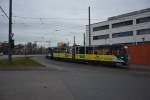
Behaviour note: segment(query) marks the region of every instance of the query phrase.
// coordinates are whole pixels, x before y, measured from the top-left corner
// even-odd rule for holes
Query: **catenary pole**
[[[85,36],[85,32],[83,35],[83,40],[84,50],[84,54],[86,54],[86,45]]]
[[[12,0],[9,0],[9,31],[8,40],[9,44],[8,57],[9,62],[13,61],[12,60],[12,52],[11,48],[12,34]]]
[[[85,47],[86,42],[85,44],[85,32],[83,35],[83,44]]]
[[[74,38],[74,47],[76,44],[75,35]]]
[[[90,10],[90,6],[88,7],[89,17],[89,46],[91,46],[91,19]]]

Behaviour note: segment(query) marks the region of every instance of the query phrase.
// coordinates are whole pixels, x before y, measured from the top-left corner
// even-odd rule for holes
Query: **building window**
[[[124,26],[133,25],[133,20],[128,20],[130,21],[121,22],[112,24],[112,28],[123,27]]]
[[[136,24],[147,22],[150,22],[150,16],[148,17],[147,17],[136,19]]]
[[[96,31],[102,30],[109,29],[109,25],[105,25],[103,26],[95,27],[93,28],[93,32]]]
[[[107,35],[103,35],[93,36],[93,40],[105,39],[109,38],[109,34],[105,34]]]
[[[125,37],[129,36],[133,36],[133,31],[129,31],[125,32],[115,33],[112,34],[112,38]]]
[[[139,35],[150,34],[150,28],[148,29],[137,30],[137,35]]]

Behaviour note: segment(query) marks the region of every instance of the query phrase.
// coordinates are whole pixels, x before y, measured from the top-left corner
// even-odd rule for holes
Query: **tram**
[[[67,47],[59,47],[49,48],[48,51],[47,58],[54,59],[58,59],[56,60],[60,59],[70,61],[72,61],[87,62],[92,63],[102,63],[120,66],[124,65],[128,65],[128,59],[127,46],[121,45],[111,45],[95,46],[88,46],[90,47],[81,46],[75,45],[77,46]]]

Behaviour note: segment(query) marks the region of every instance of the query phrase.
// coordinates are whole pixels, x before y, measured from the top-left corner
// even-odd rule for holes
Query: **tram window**
[[[76,54],[79,54],[79,49],[80,51],[79,47],[76,47]]]
[[[97,48],[93,51],[96,51],[93,53],[100,55],[111,55],[112,53],[111,49],[109,48]]]
[[[124,48],[120,48],[118,49],[114,49],[112,50],[112,54],[116,56],[119,56],[127,54],[127,52]]]
[[[93,50],[86,50],[86,54],[93,54]]]
[[[69,50],[67,49],[66,48],[65,53],[69,53]]]
[[[94,50],[94,54],[96,54],[97,56],[98,52]]]
[[[81,54],[85,54],[85,47],[80,47],[79,52]]]
[[[120,53],[120,55],[124,55],[128,53],[127,52],[124,48],[121,48]]]
[[[86,47],[86,54],[93,54],[93,47]]]
[[[89,50],[88,49],[87,54],[91,54],[91,51]]]
[[[105,55],[109,55],[110,54],[110,50],[108,49],[103,49],[103,54]]]
[[[72,53],[72,48],[69,48],[69,53]]]
[[[103,54],[103,50],[99,50],[98,54],[102,55]]]

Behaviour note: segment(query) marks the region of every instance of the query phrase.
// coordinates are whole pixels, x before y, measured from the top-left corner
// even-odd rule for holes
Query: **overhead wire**
[[[57,19],[57,22],[59,20],[63,20],[63,21],[67,20],[71,21],[72,20],[84,20],[82,21],[87,20],[89,19],[85,18],[69,18],[55,17],[51,18],[53,17],[32,17],[18,16],[12,16],[13,18],[16,19],[16,20],[14,20],[14,23],[12,24],[20,24],[24,25],[27,24],[25,25],[29,24],[27,25],[32,24],[42,24],[40,25],[45,24],[51,24],[53,23],[46,21],[49,20],[53,20],[55,23]],[[21,20],[39,20],[35,22],[26,22],[28,21],[23,22]],[[2,11],[9,20],[9,18],[7,14],[3,9],[1,6],[0,7]],[[20,21],[22,22],[17,21],[16,21],[17,19],[16,18],[21,19]],[[90,19],[93,20],[99,20],[97,19]]]
[[[89,19],[83,18],[67,18],[55,17],[51,18],[53,17],[31,17],[17,16],[13,16],[14,19],[19,18],[17,19],[24,20],[32,20],[32,23],[31,21],[27,22],[29,21],[20,22],[16,22],[13,24],[24,24],[22,25],[29,24],[27,25],[32,24],[40,24],[41,25],[48,24],[57,23],[55,22],[59,23],[57,22],[58,20],[62,21],[60,20],[64,21],[69,20],[69,21],[73,20],[71,21],[78,20],[83,20],[84,21]],[[97,19],[90,19],[93,20],[99,20]],[[49,20],[54,20],[52,21],[47,21]]]
[[[63,18],[59,17],[61,18],[57,17],[52,17],[54,18],[50,17],[31,17],[17,16],[12,16],[15,18],[28,19],[35,19],[40,20],[44,19],[45,20],[54,19],[67,20],[89,20],[86,18]],[[93,20],[100,20],[98,19],[90,19]]]
[[[0,8],[2,12],[8,19],[9,21],[9,18],[7,14],[4,10],[0,4]]]

